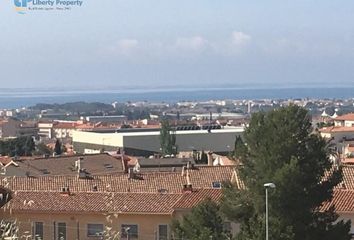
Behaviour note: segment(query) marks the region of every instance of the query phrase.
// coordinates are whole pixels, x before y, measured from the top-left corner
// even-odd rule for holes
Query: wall
[[[20,236],[26,236],[32,234],[34,222],[43,222],[44,228],[44,240],[50,240],[54,239],[54,226],[57,226],[59,222],[66,222],[67,240],[97,240],[102,238],[98,237],[87,237],[87,224],[103,224],[107,227],[112,227],[112,233],[121,231],[121,224],[138,224],[138,235],[140,240],[155,240],[158,233],[158,225],[163,224],[170,225],[172,216],[170,215],[163,215],[153,214],[149,215],[143,214],[117,214],[117,218],[112,215],[108,218],[112,220],[107,221],[107,215],[103,214],[79,214],[69,213],[65,214],[45,213],[18,213],[14,212],[11,216],[7,212],[3,218],[4,219],[17,219],[20,230]]]
[[[91,149],[87,145],[110,146],[114,146],[115,148],[122,147],[129,149],[138,149],[148,152],[160,152],[160,145],[159,132],[113,133],[98,133],[74,131],[73,135],[74,149],[75,151],[80,152],[84,149]],[[212,130],[209,133],[207,130],[187,131],[176,131],[176,143],[178,147],[178,151],[209,150],[216,152],[228,152],[233,150],[234,143],[237,136],[242,134],[244,128],[239,128],[235,129],[230,129]],[[75,148],[75,146],[80,147],[80,149]]]

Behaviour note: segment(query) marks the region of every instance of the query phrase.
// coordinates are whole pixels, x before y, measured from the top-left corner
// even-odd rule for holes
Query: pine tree
[[[24,146],[24,155],[27,156],[31,156],[33,151],[35,150],[35,144],[32,137],[26,137],[25,143]]]
[[[177,152],[176,140],[176,136],[171,127],[168,121],[169,120],[164,120],[162,121],[161,122],[160,139],[161,151],[163,156],[168,155],[176,154]]]
[[[269,192],[269,210],[270,240],[327,240],[334,239],[349,240],[350,222],[337,221],[338,216],[332,209],[324,212],[318,211],[323,202],[331,200],[334,187],[341,182],[342,176],[341,170],[333,167],[329,157],[330,152],[327,142],[312,130],[309,113],[303,108],[293,105],[288,107],[284,107],[267,113],[262,112],[253,114],[249,126],[244,132],[245,150],[240,152],[240,160],[243,166],[240,170],[240,176],[245,185],[245,189],[237,189],[233,184],[224,184],[224,198],[222,204],[222,209],[229,219],[241,223],[241,230],[237,239],[246,240],[263,240],[265,232],[265,192],[263,184],[269,182],[275,183],[276,188]]]
[[[207,199],[194,208],[192,210],[190,214],[183,217],[182,221],[176,220],[172,223],[172,229],[175,239],[202,240],[207,240],[211,239],[216,240],[223,240],[230,239],[230,234],[224,228],[224,220],[222,215],[219,210],[219,207],[216,203],[209,199]]]
[[[247,153],[247,149],[240,135],[239,134],[236,138],[234,146],[233,156],[232,157],[236,159],[239,159]]]
[[[204,151],[204,149],[201,153],[200,163],[205,164],[209,163],[208,162],[208,156],[207,155]]]
[[[59,139],[57,139],[55,144],[54,151],[56,155],[61,155],[62,153],[62,145]]]

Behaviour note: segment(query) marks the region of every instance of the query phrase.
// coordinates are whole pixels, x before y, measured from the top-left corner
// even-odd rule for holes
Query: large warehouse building
[[[118,149],[123,149],[128,154],[145,156],[160,152],[160,134],[159,129],[144,129],[138,130],[134,129],[130,131],[114,132],[96,132],[74,131],[73,134],[73,141],[74,151],[78,153],[96,153],[103,150],[108,151],[114,151]],[[184,130],[176,131],[176,144],[178,148],[178,151],[185,152],[196,150],[199,151],[203,150],[217,152],[219,153],[232,151],[236,137],[237,136],[242,134],[244,130],[242,127],[237,127],[233,128],[229,128],[208,130]]]

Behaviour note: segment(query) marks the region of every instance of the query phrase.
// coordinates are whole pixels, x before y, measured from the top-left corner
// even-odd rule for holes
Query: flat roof
[[[240,133],[244,132],[244,127],[235,127],[233,128],[216,129],[208,130],[183,130],[175,131],[176,135],[200,134],[213,133]],[[152,136],[159,135],[160,133],[160,129],[148,129],[150,130],[134,131],[130,132],[126,131],[108,131],[110,132],[89,131],[89,133],[106,134],[115,134],[123,136]]]

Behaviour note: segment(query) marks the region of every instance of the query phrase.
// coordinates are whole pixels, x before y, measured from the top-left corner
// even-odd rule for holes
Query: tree
[[[55,144],[54,151],[56,155],[61,155],[62,153],[62,145],[59,139],[57,139]]]
[[[161,121],[160,140],[161,151],[163,156],[168,155],[176,154],[177,152],[176,140],[176,136],[171,127],[168,121],[169,120],[164,120],[162,121]]]
[[[29,137],[22,137],[24,136],[12,139],[8,139],[1,141],[0,142],[0,155],[17,156],[31,156],[35,148],[35,145],[32,137],[28,136]]]
[[[32,137],[31,138],[30,136],[25,138],[24,151],[24,155],[27,156],[31,156],[33,151],[35,150],[35,144]]]
[[[247,148],[240,135],[239,135],[237,136],[236,137],[236,138],[234,146],[233,156],[231,156],[235,159],[238,159],[243,155],[246,153],[247,149]]]
[[[219,207],[216,203],[209,199],[207,199],[201,203],[194,208],[192,210],[190,214],[183,217],[182,221],[174,220],[172,224],[172,228],[173,234],[176,239],[201,240],[207,240],[211,239],[218,240],[230,239],[230,235],[224,228],[224,222],[223,217],[219,210]]]
[[[338,216],[333,209],[324,212],[319,210],[322,203],[331,200],[333,193],[333,189],[342,179],[341,169],[333,167],[329,158],[330,150],[326,141],[313,131],[309,115],[306,109],[292,105],[266,113],[262,112],[253,114],[249,126],[244,132],[245,146],[245,151],[241,151],[239,158],[243,166],[240,170],[240,176],[245,185],[245,189],[238,189],[232,184],[224,184],[224,195],[221,208],[228,218],[241,223],[241,230],[237,239],[251,239],[256,240],[264,239],[265,229],[264,213],[265,209],[265,192],[263,184],[267,182],[274,182],[277,188],[269,192],[269,209],[270,239],[277,240],[327,240],[334,239],[349,240],[350,222],[337,221]]]
[[[205,164],[209,163],[208,162],[208,157],[206,153],[205,153],[203,149],[201,153],[200,163]]]
[[[36,153],[39,155],[49,155],[53,152],[52,151],[48,146],[43,143],[38,143],[36,147],[37,149]]]

